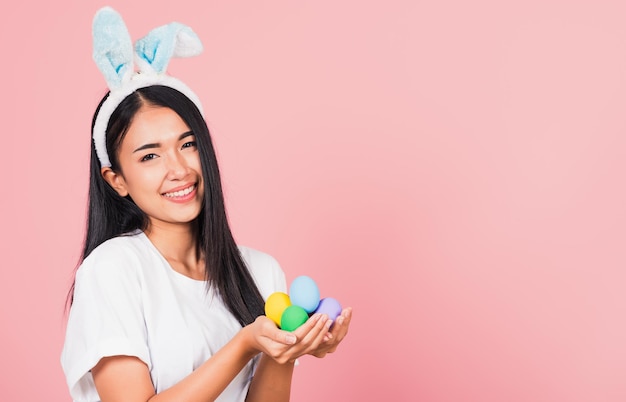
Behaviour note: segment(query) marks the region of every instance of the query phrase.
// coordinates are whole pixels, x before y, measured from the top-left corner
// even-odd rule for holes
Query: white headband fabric
[[[188,86],[179,80],[165,73],[171,57],[190,57],[200,54],[203,48],[199,38],[188,26],[175,22],[153,29],[149,34],[135,43],[134,49],[127,29],[119,13],[109,7],[104,7],[96,13],[93,23],[93,57],[110,90],[109,95],[101,106],[96,118],[93,130],[93,139],[95,148],[101,167],[111,167],[106,147],[106,131],[111,115],[123,100],[138,89],[154,85],[168,86],[182,93],[195,103],[202,114],[202,108],[199,99]],[[140,71],[135,71],[135,61]]]

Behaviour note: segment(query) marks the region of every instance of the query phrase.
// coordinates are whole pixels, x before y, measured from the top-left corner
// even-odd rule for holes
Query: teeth
[[[178,191],[169,193],[165,193],[164,196],[169,198],[180,197],[187,195],[192,192],[195,188],[195,185],[193,185],[183,190]]]

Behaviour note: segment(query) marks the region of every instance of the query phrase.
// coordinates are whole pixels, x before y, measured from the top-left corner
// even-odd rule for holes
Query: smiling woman
[[[289,399],[294,360],[306,354],[322,357],[334,351],[347,333],[352,309],[346,309],[334,324],[324,315],[316,314],[293,333],[280,330],[263,312],[264,301],[271,293],[286,290],[285,277],[277,262],[267,254],[237,245],[228,225],[215,150],[197,98],[185,85],[161,72],[172,54],[181,54],[167,39],[184,42],[185,49],[193,48],[195,33],[177,24],[155,29],[158,37],[139,41],[157,55],[140,65],[141,73],[135,73],[132,64],[111,67],[112,62],[132,63],[133,56],[116,48],[100,49],[95,34],[95,56],[112,90],[99,105],[93,118],[87,234],[82,257],[69,298],[71,305],[62,363],[73,399],[83,401],[280,401]],[[93,29],[104,23],[106,35],[125,28],[118,14],[107,8],[97,14]],[[165,61],[161,58],[160,45],[171,45]],[[118,46],[123,42],[107,40],[103,46]]]
[[[174,224],[188,224],[198,216],[202,205],[204,185],[202,179],[201,165],[195,136],[188,126],[177,113],[167,107],[152,105],[145,98],[140,101],[144,103],[136,113],[117,152],[116,162],[124,168],[118,172],[109,167],[102,168],[102,174],[107,182],[123,197],[129,196],[141,210],[146,213],[153,227],[158,220],[159,225]]]

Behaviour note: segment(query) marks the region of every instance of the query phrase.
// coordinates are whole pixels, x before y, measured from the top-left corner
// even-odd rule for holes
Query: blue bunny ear
[[[93,25],[93,57],[99,69],[103,74],[109,88],[114,89],[119,88],[123,82],[129,80],[134,71],[133,62],[133,48],[131,39],[125,24],[121,17],[116,11],[109,7],[104,7],[97,12],[94,18]]]
[[[153,29],[149,34],[136,42],[135,49],[137,56],[137,64],[142,72],[148,72],[165,73],[169,62],[172,57],[188,57],[195,56],[201,53],[203,49],[201,41],[191,28],[181,23],[175,22]]]

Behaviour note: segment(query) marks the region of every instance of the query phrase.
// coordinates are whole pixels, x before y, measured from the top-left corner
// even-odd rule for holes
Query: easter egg
[[[326,297],[321,300],[315,312],[315,313],[326,314],[330,320],[335,321],[337,317],[341,314],[342,308],[339,302],[335,299],[331,297]]]
[[[320,301],[320,292],[318,287],[314,280],[307,276],[299,276],[292,281],[289,291],[289,294],[292,304],[302,307],[307,313],[312,313],[317,307]]]
[[[266,316],[280,326],[281,318],[284,311],[292,304],[289,297],[286,293],[280,292],[275,292],[270,295],[267,300],[265,304],[265,312]]]
[[[303,324],[309,319],[308,314],[302,307],[295,305],[291,305],[285,309],[282,315],[280,325],[282,330],[289,331],[293,331]]]

